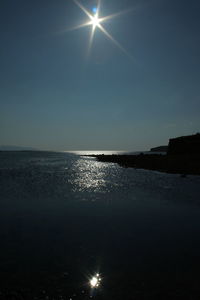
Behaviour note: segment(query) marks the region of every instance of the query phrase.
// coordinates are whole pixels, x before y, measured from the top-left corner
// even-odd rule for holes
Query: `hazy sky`
[[[134,59],[124,53],[99,30],[95,31],[91,52],[87,56],[91,26],[74,30],[67,30],[89,20],[83,11],[71,0],[0,0],[1,39],[0,54],[0,145],[21,145],[54,150],[83,150],[88,149],[144,150],[157,145],[167,144],[169,138],[194,133],[200,131],[200,0],[101,0],[100,16],[104,16],[130,9],[128,12],[102,23],[105,28]],[[91,13],[96,4],[96,0],[79,0]]]

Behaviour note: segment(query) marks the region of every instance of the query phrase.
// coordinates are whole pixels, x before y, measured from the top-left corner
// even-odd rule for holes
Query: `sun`
[[[95,32],[97,28],[111,41],[125,54],[132,60],[133,60],[133,58],[131,54],[127,52],[127,50],[116,40],[113,37],[105,28],[102,24],[106,21],[116,17],[124,13],[126,13],[130,11],[130,10],[113,14],[105,17],[99,17],[100,13],[100,6],[101,0],[98,0],[98,6],[93,8],[93,13],[87,10],[78,0],[74,0],[75,4],[86,14],[89,19],[88,21],[84,23],[73,28],[74,29],[90,26],[92,27],[91,30],[89,42],[88,53],[89,53],[91,48]]]
[[[99,18],[97,13],[93,16],[91,16],[91,25],[93,26],[93,30],[94,29],[100,25],[101,19]]]

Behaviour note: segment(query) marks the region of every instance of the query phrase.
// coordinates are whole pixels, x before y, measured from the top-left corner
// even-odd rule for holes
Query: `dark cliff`
[[[198,134],[188,136],[184,136],[175,138],[169,140],[169,142],[167,154],[170,155],[192,155],[190,154],[200,155],[200,133],[196,133]]]

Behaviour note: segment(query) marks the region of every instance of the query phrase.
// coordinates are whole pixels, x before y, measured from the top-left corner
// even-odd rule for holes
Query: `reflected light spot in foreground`
[[[95,288],[99,287],[99,286],[101,279],[99,274],[96,274],[95,277],[94,275],[90,281],[90,284],[91,288]]]

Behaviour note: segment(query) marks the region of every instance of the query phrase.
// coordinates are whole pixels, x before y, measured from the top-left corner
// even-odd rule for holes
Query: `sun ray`
[[[91,32],[89,42],[87,55],[89,58],[90,51],[91,53],[92,44],[94,36],[95,31],[95,27],[93,25]]]
[[[102,22],[115,18],[124,14],[125,14],[129,13],[133,11],[133,8],[129,8],[131,9],[124,10],[110,15],[100,18],[101,22]]]
[[[98,0],[97,5],[97,11],[99,14],[101,4],[101,0]]]
[[[115,40],[111,34],[109,34],[107,30],[100,24],[99,23],[98,27],[113,43],[125,54],[132,60],[134,60],[133,56],[116,40]]]
[[[78,2],[80,1],[75,0],[74,1],[79,7],[79,9],[80,7],[82,11],[85,12],[86,15],[91,19],[92,19],[92,14],[91,16],[90,12],[88,12],[86,8],[80,3]]]
[[[91,21],[88,21],[88,22],[75,26],[71,28],[64,30],[66,31],[64,32],[77,30],[84,27],[91,26]]]

